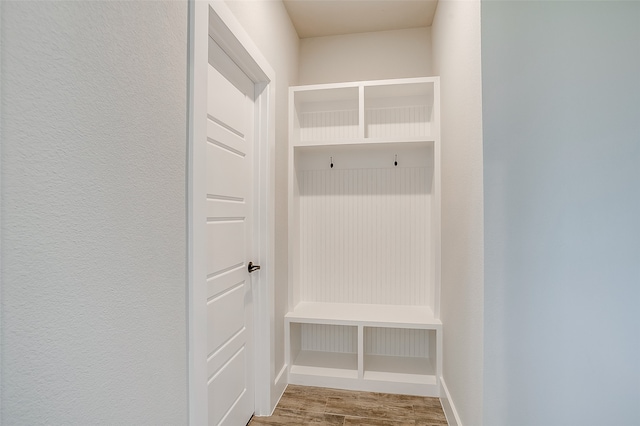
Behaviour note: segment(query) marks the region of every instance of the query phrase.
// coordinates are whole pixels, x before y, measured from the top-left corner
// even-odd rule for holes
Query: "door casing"
[[[263,267],[253,285],[254,310],[255,415],[268,415],[273,411],[272,395],[275,391],[273,355],[274,303],[275,167],[275,73],[269,64],[223,1],[189,0],[188,110],[187,195],[187,275],[188,371],[189,425],[205,425],[208,420],[207,394],[206,345],[207,318],[206,307],[206,197],[205,199],[208,42],[210,36],[253,82],[256,89],[254,165],[254,216],[256,225],[252,260]]]

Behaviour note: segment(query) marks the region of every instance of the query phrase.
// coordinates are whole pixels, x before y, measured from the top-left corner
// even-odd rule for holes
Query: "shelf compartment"
[[[435,89],[434,82],[416,82],[409,83],[367,86],[364,89],[365,121],[365,138],[396,139],[402,138],[429,137],[434,134],[434,95]]]
[[[300,351],[295,359],[291,368],[291,373],[294,374],[320,376],[327,376],[341,378],[347,378],[358,379],[357,353],[344,353],[317,351]]]
[[[425,384],[436,384],[437,335],[439,331],[434,329],[412,329],[385,327],[364,327],[364,357],[363,368],[365,380],[371,380]]]
[[[359,87],[347,87],[345,88],[331,88],[293,92],[293,100],[295,107],[295,112],[293,118],[293,138],[303,145],[307,141],[349,140],[358,138],[360,134],[359,127]]]
[[[340,378],[358,378],[358,359],[357,352],[358,332],[357,327],[340,325],[287,322],[290,331],[291,351],[291,374],[325,376]]]
[[[431,385],[436,385],[436,379],[435,370],[429,358],[406,357],[377,355],[364,355],[364,380],[371,380],[408,383]]]

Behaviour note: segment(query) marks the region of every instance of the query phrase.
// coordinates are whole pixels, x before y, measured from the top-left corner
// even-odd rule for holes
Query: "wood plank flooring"
[[[299,426],[303,425],[354,426],[447,426],[446,419],[438,398],[352,391],[293,385],[289,385],[271,417],[253,417],[248,426],[275,426],[282,425]]]

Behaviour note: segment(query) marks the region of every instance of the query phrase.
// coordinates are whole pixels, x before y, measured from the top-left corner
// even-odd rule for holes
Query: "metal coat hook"
[[[398,164],[397,158],[397,154],[395,154],[395,157],[394,166],[397,166]]]
[[[333,168],[334,166],[332,157],[330,157],[330,167]]]

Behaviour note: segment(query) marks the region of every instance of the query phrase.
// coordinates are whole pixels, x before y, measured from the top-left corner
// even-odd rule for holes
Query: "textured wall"
[[[484,257],[483,240],[483,194],[482,105],[480,35],[480,1],[440,0],[432,26],[434,73],[441,75],[442,139],[442,262],[441,316],[443,323],[443,376],[463,425],[478,425],[482,424],[483,290]]]
[[[227,0],[228,6],[274,70],[276,75],[276,142],[275,157],[276,177],[276,215],[275,291],[274,370],[277,375],[284,367],[284,316],[288,310],[288,211],[287,207],[288,139],[288,87],[297,84],[298,62],[298,37],[282,2],[269,0]]]
[[[299,84],[312,84],[381,79],[431,76],[431,28],[410,29],[353,34],[301,39],[300,46]]]
[[[2,2],[2,384],[2,424],[155,424],[185,424],[187,420],[185,287],[185,193],[187,2],[160,2]]]
[[[486,266],[485,289],[485,425],[638,425],[640,419],[640,170],[640,2],[515,2],[483,2],[482,15]]]

